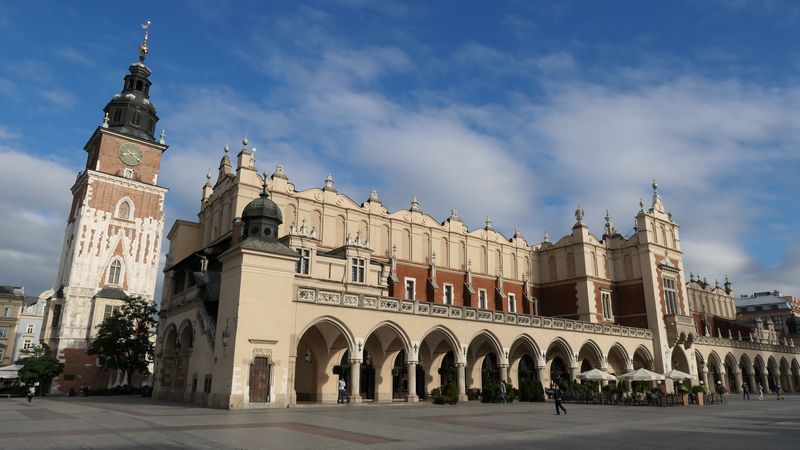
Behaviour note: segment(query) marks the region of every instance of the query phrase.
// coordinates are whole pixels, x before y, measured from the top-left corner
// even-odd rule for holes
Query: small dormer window
[[[113,116],[113,122],[120,122],[121,118],[121,109],[115,109]]]
[[[154,121],[151,119],[149,119],[148,124],[148,131],[152,134],[154,130]]]
[[[134,112],[131,123],[134,125],[139,126],[141,122],[141,114],[139,111],[135,111],[137,112]]]
[[[351,258],[351,282],[365,283],[366,260],[363,258]]]
[[[125,168],[127,169],[124,169],[123,177],[129,179],[133,179],[134,175],[134,170],[129,168]]]
[[[143,87],[143,83],[140,79],[136,84],[136,90],[142,91]]]

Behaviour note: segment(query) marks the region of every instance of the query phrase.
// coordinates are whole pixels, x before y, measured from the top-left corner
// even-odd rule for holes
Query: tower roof
[[[144,39],[139,48],[139,61],[132,63],[129,67],[129,73],[125,76],[122,90],[113,96],[103,110],[108,118],[107,127],[121,133],[149,141],[155,142],[154,132],[158,119],[155,105],[150,101],[149,90],[152,84],[149,78],[152,72],[144,62],[145,57],[149,52],[148,42],[150,21],[141,26],[145,31]]]

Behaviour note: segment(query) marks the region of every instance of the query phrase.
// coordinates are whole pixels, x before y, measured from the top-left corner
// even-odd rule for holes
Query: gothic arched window
[[[109,269],[107,283],[111,285],[119,285],[121,274],[122,266],[119,260],[114,260],[110,266]]]
[[[121,119],[121,109],[115,109],[112,122],[116,122],[115,123],[120,121]]]
[[[131,211],[130,203],[127,201],[122,201],[118,207],[117,218],[128,220],[130,219],[130,209]]]
[[[134,125],[140,125],[141,121],[141,114],[139,111],[135,111],[137,112],[134,112],[131,123]]]

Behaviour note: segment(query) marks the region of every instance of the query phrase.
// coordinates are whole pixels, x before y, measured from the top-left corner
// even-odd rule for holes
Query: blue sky
[[[649,200],[651,178],[657,178],[662,196],[680,225],[686,269],[712,279],[730,276],[738,293],[777,289],[800,296],[800,234],[797,230],[800,157],[798,70],[800,5],[790,1],[721,1],[407,2],[342,0],[321,2],[200,1],[119,3],[103,2],[0,4],[0,68],[0,153],[5,173],[0,179],[0,283],[24,285],[33,295],[54,283],[73,178],[86,161],[82,147],[102,118],[102,107],[117,92],[142,36],[139,23],[151,19],[152,96],[170,144],[159,181],[168,188],[167,229],[176,218],[195,219],[206,170],[217,167],[226,139],[236,148],[245,129],[262,168],[282,163],[298,190],[318,186],[330,171],[339,190],[362,202],[374,188],[391,210],[406,208],[415,193],[424,211],[444,220],[455,207],[471,229],[482,225],[487,214],[509,236],[519,226],[530,243],[539,242],[546,228],[555,239],[569,232],[577,203],[584,207],[591,232],[600,235],[606,208],[622,233],[630,233],[640,197]]]

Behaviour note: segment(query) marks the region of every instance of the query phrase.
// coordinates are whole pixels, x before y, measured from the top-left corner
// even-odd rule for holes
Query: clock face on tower
[[[125,143],[120,146],[118,151],[119,157],[126,165],[131,166],[136,166],[142,162],[143,154],[141,148],[134,144],[129,143]]]

